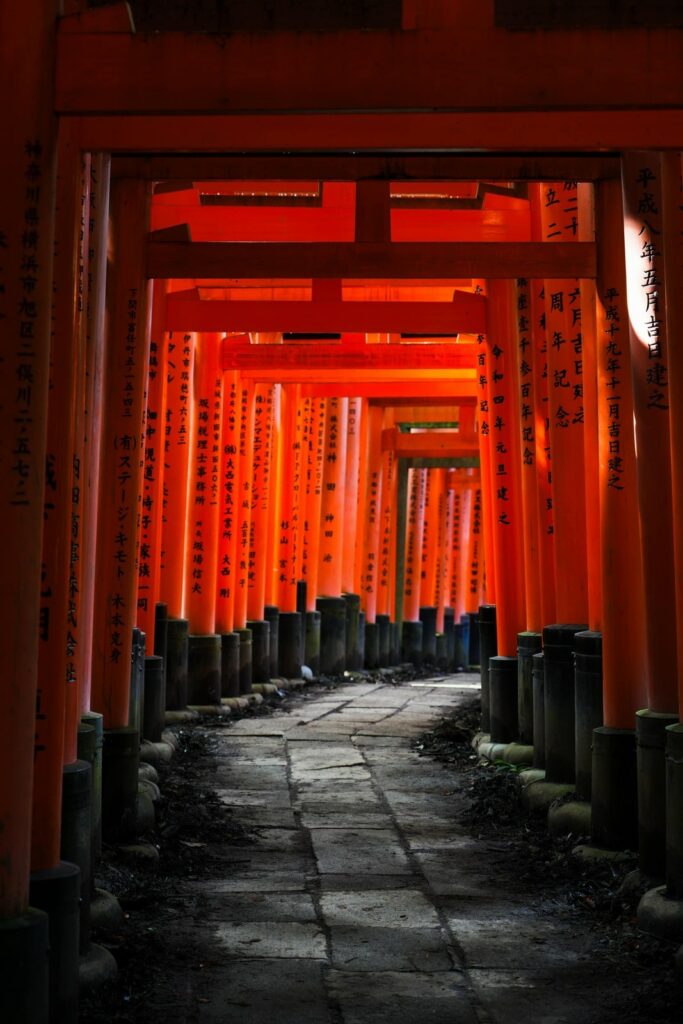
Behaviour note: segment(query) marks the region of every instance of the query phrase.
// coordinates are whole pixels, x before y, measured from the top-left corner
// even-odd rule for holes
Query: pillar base
[[[390,640],[391,644],[390,655],[390,665],[395,666],[399,664],[401,660],[401,628],[398,622],[392,621],[390,624]]]
[[[155,621],[154,644],[153,654],[163,659],[164,665],[164,689],[165,687],[165,668],[167,660],[168,613],[168,607],[166,603],[162,602],[158,602],[155,606]]]
[[[264,619],[270,624],[270,636],[269,659],[270,661],[269,678],[277,678],[279,671],[279,610],[276,606],[266,605],[264,609]]]
[[[533,768],[540,770],[545,770],[545,687],[544,654],[540,652],[532,656],[533,723],[534,739],[533,748],[534,752],[533,761]]]
[[[491,658],[497,656],[496,607],[490,604],[480,605],[478,615],[470,614],[470,636],[469,665],[480,665],[481,693],[481,727],[484,732],[490,732],[490,707],[489,664]],[[476,654],[474,640],[476,636]]]
[[[316,677],[320,675],[320,613],[317,611],[307,611],[305,614],[304,631],[305,637],[303,661],[306,666],[310,669],[313,676]]]
[[[240,638],[236,632],[221,634],[221,698],[239,697],[240,675]]]
[[[247,626],[252,632],[252,649],[253,683],[267,683],[270,679],[270,627],[269,622],[265,620],[247,620]]]
[[[315,605],[321,616],[320,668],[322,673],[335,676],[342,675],[346,667],[346,607],[343,597],[318,597]]]
[[[462,670],[466,670],[469,664],[468,647],[468,635],[469,625],[463,622],[454,623],[454,646],[453,660],[451,666],[452,671]]]
[[[60,855],[63,861],[74,864],[79,868],[80,886],[79,890],[80,928],[80,953],[86,949],[90,941],[90,902],[93,885],[92,860],[91,807],[92,768],[88,761],[78,760],[63,768],[61,842]]]
[[[343,598],[346,610],[346,630],[345,653],[346,668],[351,671],[362,669],[362,659],[360,650],[359,635],[360,596],[352,593],[344,593]]]
[[[166,710],[181,710],[187,707],[188,701],[188,646],[189,624],[186,619],[176,618],[168,619],[167,638],[166,689]]]
[[[379,668],[380,664],[379,657],[379,628],[377,622],[366,622],[365,631],[365,668],[369,670],[375,670]]]
[[[422,637],[423,625],[421,621],[414,622],[404,621],[402,625],[402,638],[401,653],[402,661],[412,663],[418,668],[422,666]]]
[[[448,640],[445,633],[436,633],[436,664],[438,669],[444,672],[448,671],[449,660],[448,657]]]
[[[102,836],[102,772],[103,750],[103,715],[91,711],[82,716],[81,721],[84,725],[89,726],[94,729],[94,748],[92,756],[88,755],[85,746],[82,753],[79,746],[79,759],[89,760],[91,764],[91,819],[92,841],[92,859],[93,873],[101,858]]]
[[[379,613],[376,617],[377,632],[378,630],[379,664],[380,667],[388,667],[391,661],[390,657],[391,645],[391,624],[389,615]]]
[[[135,626],[132,631],[132,654],[130,684],[129,717],[128,725],[140,732],[142,728],[144,693],[144,662],[146,654],[146,634]]]
[[[592,789],[592,738],[593,730],[603,725],[602,665],[602,634],[594,631],[585,631],[576,634],[575,681],[575,774],[577,795],[580,800],[590,801]]]
[[[421,606],[419,610],[419,618],[423,625],[422,638],[422,649],[423,663],[432,664],[436,664],[436,627],[437,609],[433,606]]]
[[[635,731],[617,729],[601,726],[593,731],[592,828],[592,840],[595,845],[614,850],[636,850],[638,841],[638,820]]]
[[[253,655],[252,634],[250,629],[246,628],[240,628],[235,630],[239,637],[239,657],[240,661],[239,684],[239,695],[247,695],[252,692],[253,672]]]
[[[544,692],[545,720],[545,768],[548,781],[574,784],[576,771],[575,748],[575,705],[574,652],[576,644],[576,634],[587,630],[587,625],[554,624],[543,628],[544,671],[545,675]]]
[[[105,730],[103,736],[102,819],[102,830],[104,839],[110,843],[129,838],[135,834],[136,810],[138,779],[140,736],[138,732],[130,727],[119,729]]]
[[[145,658],[144,709],[143,717],[142,734],[144,738],[153,742],[160,742],[165,724],[165,718],[166,698],[164,680],[164,662],[161,656],[153,655]]]
[[[465,613],[467,618],[468,628],[468,666],[480,666],[482,663],[482,654],[480,644],[480,626],[481,608],[487,608],[491,609],[494,616],[493,620],[495,623],[495,606],[491,605],[484,605],[479,608],[478,612],[474,613]],[[489,652],[489,656],[494,656],[497,652],[497,647],[494,646]]]
[[[666,881],[668,894],[683,901],[683,725],[677,724],[666,727]]]
[[[491,742],[496,743],[511,743],[517,739],[518,727],[517,717],[518,713],[517,687],[518,659],[506,656],[494,656],[489,659],[490,726]]]
[[[301,615],[297,612],[280,612],[279,623],[279,674],[283,677],[289,679],[297,679],[301,677],[302,659],[301,636]],[[312,666],[308,666],[313,671]]]
[[[446,638],[446,643],[447,671],[452,671],[455,667],[455,633],[454,610],[451,606],[444,609],[444,634]]]
[[[76,865],[66,862],[61,862],[54,868],[32,874],[30,881],[30,905],[47,913],[49,933],[49,1024],[77,1024],[78,1016],[79,972],[79,916],[80,872]]]
[[[638,849],[639,867],[644,874],[654,879],[664,879],[666,871],[666,768],[665,751],[667,726],[678,723],[678,716],[659,713],[644,709],[636,713],[636,755],[639,819],[638,832],[639,840]]]
[[[37,909],[29,908],[25,913],[12,918],[0,919],[0,960],[3,982],[0,988],[0,1020],[10,1022],[15,1021],[21,1024],[48,1024],[49,1006],[49,923],[47,914]]]
[[[517,640],[518,646],[518,736],[520,744],[533,745],[534,740],[532,659],[534,654],[540,652],[542,644],[542,636],[539,632],[525,631],[518,634]]]
[[[215,634],[190,634],[188,638],[188,675],[189,705],[196,706],[216,705],[220,703],[221,693],[221,637]]]

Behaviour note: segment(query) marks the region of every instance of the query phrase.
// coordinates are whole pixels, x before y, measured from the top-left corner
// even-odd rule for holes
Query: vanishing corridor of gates
[[[481,667],[480,757],[517,766],[526,807],[546,814],[553,833],[588,836],[596,857],[632,850],[648,888],[638,909],[641,927],[683,941],[683,185],[683,21],[670,4],[651,2],[646,13],[597,2],[586,25],[578,13],[486,0],[477,9],[443,0],[308,5],[226,4],[202,26],[176,4],[132,3],[145,31],[137,32],[128,3],[38,0],[0,10],[0,80],[4,97],[0,202],[0,528],[5,544],[0,595],[7,650],[0,689],[0,1018],[14,1024],[76,1024],[79,990],[116,972],[112,955],[95,941],[116,902],[93,884],[103,847],[126,847],[154,827],[158,764],[171,758],[176,725],[251,707],[284,687],[404,664],[450,673]]]

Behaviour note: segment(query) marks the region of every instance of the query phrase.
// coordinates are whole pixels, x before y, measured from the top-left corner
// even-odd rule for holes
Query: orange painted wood
[[[536,427],[535,353],[532,332],[531,289],[528,279],[518,279],[516,285],[517,336],[516,385],[518,390],[520,416],[519,421],[521,462],[520,466],[525,582],[526,628],[531,631],[541,631],[544,621],[542,614],[539,505]]]
[[[252,485],[252,511],[250,527],[248,589],[247,613],[249,620],[261,621],[264,617],[267,559],[267,542],[273,466],[272,449],[274,385],[256,385],[254,391],[254,419]]]
[[[167,305],[167,329],[172,330],[268,332],[277,331],[312,333],[345,332],[380,332],[440,334],[476,333],[483,329],[484,318],[483,303],[469,300],[477,297],[455,292],[452,302],[405,301],[395,302],[345,300],[336,302],[283,300],[270,299],[266,302],[255,299],[235,300],[170,298]]]
[[[147,286],[141,271],[140,231],[145,227],[148,202],[147,185],[136,182],[117,182],[111,189],[111,213],[115,234],[116,265],[112,282],[105,390],[105,414],[102,442],[93,653],[93,708],[104,715],[105,728],[125,727],[128,722],[132,629],[135,623],[137,576],[135,569],[137,528],[142,481],[144,387],[147,373],[149,354],[147,328]]]
[[[255,344],[241,340],[245,335],[228,336],[222,346],[222,365],[224,369],[236,369],[242,372],[278,374],[282,375],[303,369],[310,373],[319,370],[344,378],[344,371],[384,371],[388,375],[390,371],[412,372],[416,370],[430,370],[433,376],[439,370],[466,370],[473,367],[475,354],[474,346],[466,343],[418,344],[408,342],[392,345],[366,345],[363,335],[345,334],[339,343],[288,342],[283,344]]]
[[[300,555],[298,549],[299,537],[298,524],[301,513],[301,485],[295,485],[295,477],[301,465],[300,434],[297,419],[299,404],[298,387],[294,385],[282,388],[282,422],[281,471],[279,488],[281,499],[278,529],[277,563],[278,567],[278,597],[277,604],[281,612],[291,613],[297,611],[297,583],[299,576]]]
[[[364,413],[364,404],[361,399],[349,398],[348,403],[346,451],[346,474],[344,494],[344,513],[342,555],[342,592],[354,593],[354,572],[357,536],[360,459],[360,451],[362,432],[362,420]]]
[[[669,412],[670,406],[668,356],[674,340],[668,337],[666,317],[666,287],[664,260],[660,156],[649,152],[634,152],[624,155],[622,169],[626,278],[636,437],[638,488],[645,595],[645,611],[648,659],[648,706],[654,711],[672,713],[678,708],[678,691],[672,666],[677,664],[677,643],[674,615],[676,586],[675,577]],[[679,282],[672,281],[671,288],[679,288]]]
[[[192,380],[196,334],[165,334],[167,384],[164,424],[164,468],[162,554],[160,573],[160,599],[167,604],[169,617],[181,617],[184,613],[184,580],[187,503],[190,457]]]
[[[464,473],[459,488],[460,499],[459,514],[457,553],[457,566],[455,570],[457,603],[456,607],[458,616],[469,612],[473,606],[473,599],[469,591],[469,557],[473,518],[473,491]]]
[[[519,447],[519,411],[515,369],[517,354],[515,347],[516,310],[514,282],[487,282],[489,319],[486,343],[488,350],[489,419],[491,451],[491,496],[493,504],[493,534],[498,654],[516,657],[518,633],[524,629],[526,620],[524,586],[522,510]]]
[[[479,454],[479,443],[475,434],[470,437],[462,436],[459,431],[452,432],[433,430],[418,432],[401,433],[395,428],[383,432],[382,445],[384,450],[393,450],[396,456],[412,458],[435,457],[470,458]]]
[[[382,456],[382,507],[380,529],[380,563],[378,583],[377,610],[379,614],[388,614],[391,620],[395,621],[395,577],[396,567],[395,563],[396,545],[396,515],[398,492],[397,458],[393,451],[385,451]],[[390,410],[385,410],[385,423],[393,418]]]
[[[220,366],[220,335],[198,334],[196,339],[191,404],[192,421],[187,502],[184,585],[184,608],[191,634],[212,634],[215,628],[217,567],[221,493],[222,386],[223,382]]]
[[[483,508],[483,528],[484,534],[486,597],[487,603],[496,604],[495,554],[493,541],[494,521],[494,507],[492,477],[492,440],[489,389],[489,356],[484,334],[479,338],[477,361],[478,377],[477,381],[478,401],[476,412],[477,432],[478,437]],[[463,526],[465,521],[463,509],[463,503],[461,498],[459,517],[456,505],[456,532],[459,531],[460,545],[463,544]],[[460,585],[458,596],[458,606],[460,606],[463,576],[462,569],[457,569],[457,581]],[[464,611],[464,599],[462,599],[461,615]],[[456,622],[459,617],[456,612]],[[456,576],[454,569],[454,581]]]
[[[439,491],[440,471],[436,469],[426,469],[425,508],[421,556],[420,587],[420,606],[434,606],[435,592],[435,577],[437,569],[438,551],[439,507]]]
[[[107,250],[107,226],[109,201],[110,159],[108,155],[94,154],[91,160],[91,166],[88,269],[86,359],[86,386],[84,432],[84,469],[83,560],[81,581],[80,640],[78,660],[80,710],[82,714],[90,710],[91,699],[93,624],[99,490],[101,433],[103,408],[102,398],[105,355],[105,305]]]
[[[137,602],[136,624],[146,634],[146,649],[153,654],[155,643],[155,620],[156,604],[159,600],[164,496],[164,470],[166,435],[167,348],[163,325],[162,309],[165,296],[166,282],[155,281],[152,290],[152,304],[149,370],[146,391],[146,404],[144,424],[144,460],[142,504],[139,533]]]
[[[635,712],[645,706],[649,651],[646,641],[645,598],[640,536],[638,485],[633,413],[633,401],[623,229],[623,204],[618,182],[604,182],[598,186],[596,215],[599,250],[599,275],[597,284],[596,323],[598,395],[598,431],[603,600],[602,643],[604,721],[608,727],[633,729]]]
[[[378,400],[396,406],[421,400],[424,405],[439,404],[450,399],[459,404],[466,402],[474,403],[476,399],[476,381],[472,379],[462,380],[452,380],[437,378],[412,380],[386,381],[376,380],[371,382],[360,378],[345,382],[329,382],[301,383],[302,394],[306,396],[333,397],[359,397]]]
[[[545,281],[545,311],[548,381],[550,441],[552,450],[552,486],[555,571],[557,580],[556,613],[558,621],[565,623],[588,623],[587,552],[585,500],[583,351],[579,281],[569,277],[565,280]],[[540,217],[543,237],[550,243],[563,244],[569,238],[578,238],[578,200],[576,183],[547,183],[541,188]]]
[[[666,279],[668,286],[666,297],[666,315],[668,336],[673,339],[683,338],[683,305],[681,301],[680,283],[683,278],[683,168],[680,152],[662,154],[662,211],[665,229],[663,241]],[[678,707],[679,717],[683,715],[683,518],[680,513],[683,490],[683,465],[681,459],[683,448],[683,356],[679,343],[669,346],[669,374],[671,398],[669,411],[672,454],[672,491],[674,512],[673,525],[674,533],[677,639],[678,669]]]
[[[436,557],[435,562],[433,600],[433,604],[437,609],[437,616],[436,629],[439,634],[444,632],[444,613],[446,600],[444,587],[445,581],[445,547],[447,504],[446,469],[437,469],[435,472],[438,498],[437,503]]]
[[[56,106],[59,112],[215,112],[236,111],[253,114],[272,110],[275,96],[280,110],[311,110],[311,81],[316,83],[315,105],[319,111],[474,110],[491,124],[496,110],[504,137],[475,145],[467,132],[452,130],[446,148],[456,139],[461,148],[515,148],[524,136],[517,125],[516,137],[504,120],[509,110],[546,111],[545,124],[552,128],[550,113],[612,108],[616,111],[680,104],[683,43],[676,32],[650,31],[646,50],[639,32],[617,33],[592,29],[571,33],[546,33],[541,48],[537,33],[477,27],[414,31],[341,31],[326,33],[239,33],[218,37],[208,34],[161,33],[148,35],[61,34],[59,39]],[[261,149],[265,138],[272,150],[296,148],[294,137],[274,138],[261,130],[248,148]],[[557,148],[570,139],[580,148],[587,140],[589,125],[582,132],[563,135],[556,129],[551,136]],[[485,54],[490,72],[485,78],[471,75],[472,55]],[[351,62],[355,68],[382,69],[382,75],[340,75],[338,70]],[[546,149],[535,136],[533,119],[526,144],[532,149]],[[407,131],[393,148],[421,144]],[[310,148],[325,150],[328,140],[322,132]],[[211,149],[231,134],[217,131]],[[609,64],[620,68],[618,83],[610,73]],[[183,136],[183,147],[192,152],[192,140]],[[423,145],[439,148],[438,138]],[[594,68],[590,82],[585,68]],[[520,82],[519,67],[526,71]],[[384,142],[376,136],[374,146]]]
[[[241,379],[239,391],[238,488],[235,566],[236,578],[235,605],[235,629],[246,628],[247,616],[251,520],[253,476],[254,386]]]
[[[234,372],[225,372],[223,378],[223,402],[221,432],[221,494],[219,510],[219,526],[216,603],[215,632],[221,634],[233,632],[235,626],[235,602],[237,573],[236,558],[238,522],[239,480],[239,460],[238,456],[240,423],[239,418],[239,375]]]
[[[349,399],[327,399],[322,505],[321,510],[321,527],[318,586],[319,596],[338,597],[342,591],[343,523],[346,467],[347,412]]]
[[[61,813],[62,772],[65,747],[65,717],[68,689],[73,690],[73,702],[77,703],[76,679],[73,670],[67,675],[69,659],[67,649],[70,582],[70,551],[74,452],[77,442],[77,403],[83,397],[79,370],[82,362],[78,290],[80,215],[83,169],[81,155],[61,134],[58,150],[57,206],[55,221],[55,256],[53,318],[47,426],[46,476],[45,483],[38,667],[31,853],[32,871],[52,868],[59,862]],[[30,300],[20,297],[18,304],[30,307]],[[23,384],[30,387],[30,378]]]
[[[481,601],[483,566],[482,492],[480,487],[476,486],[468,476],[468,489],[470,493],[470,516],[465,585],[467,589],[465,604],[465,611],[477,613]]]
[[[301,579],[307,583],[307,611],[314,611],[318,586],[321,511],[323,483],[326,404],[322,398],[303,399],[305,409],[306,402],[310,403],[309,408],[310,423],[302,461],[304,476],[304,500],[302,546]]]
[[[361,610],[365,609],[362,595],[365,552],[365,514],[367,502],[368,466],[370,435],[369,429],[371,404],[369,401],[364,408],[364,413],[361,419],[361,428],[359,462],[358,500],[357,537],[354,558],[353,576],[354,586],[353,592],[361,595]]]
[[[474,277],[505,278],[520,276],[555,278],[571,276],[595,277],[595,248],[591,243],[557,244],[550,253],[543,243],[479,242],[448,243],[442,242],[361,243],[350,242],[290,243],[236,243],[148,240],[146,247],[147,276],[182,279],[248,277],[281,277],[368,278],[381,277],[421,279]]]
[[[408,509],[405,547],[403,609],[403,621],[415,622],[419,621],[421,565],[421,560],[425,507],[426,470],[410,468],[409,472],[408,491]]]
[[[265,602],[276,607],[278,598],[278,570],[276,552],[279,539],[280,497],[282,430],[281,415],[281,385],[273,384],[273,410],[271,436],[270,498],[268,512],[268,523],[266,543]]]
[[[376,621],[380,562],[380,538],[382,487],[382,460],[381,439],[383,419],[383,410],[375,405],[368,410],[367,445],[367,454],[365,466],[365,489],[362,525],[362,542],[363,554],[360,578],[361,607],[366,616],[366,621],[373,625]]]
[[[600,631],[602,627],[602,580],[600,542],[599,483],[599,461],[598,448],[595,442],[598,430],[597,360],[596,322],[596,282],[583,280],[579,283],[582,321],[581,325],[583,372],[584,426],[584,462],[585,474],[588,608],[588,621],[591,629]],[[579,238],[590,241],[595,239],[594,189],[591,183],[579,183],[577,191],[579,210]]]

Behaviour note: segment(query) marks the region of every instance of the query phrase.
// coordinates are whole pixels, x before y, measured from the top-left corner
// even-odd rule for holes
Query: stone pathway
[[[485,871],[490,849],[454,822],[460,799],[457,776],[411,751],[411,740],[457,703],[479,689],[477,676],[461,675],[399,686],[355,684],[328,691],[286,713],[238,721],[221,735],[217,784],[219,794],[257,838],[255,847],[224,847],[225,878],[195,883],[196,927],[207,933],[217,953],[192,984],[193,1021],[205,1024],[396,1024],[482,1024],[522,1019],[537,1024],[585,1024],[592,1019],[590,971],[570,921],[538,918],[516,895],[496,892]],[[573,973],[571,998],[555,989],[558,971]]]

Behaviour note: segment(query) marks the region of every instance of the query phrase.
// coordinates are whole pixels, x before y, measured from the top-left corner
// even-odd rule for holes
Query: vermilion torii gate
[[[15,782],[0,795],[0,952],[12,983],[2,989],[7,1019],[47,1021],[47,922],[32,906],[50,907],[52,958],[51,1020],[75,1019],[76,900],[88,892],[64,851],[88,871],[79,837],[61,835],[61,775],[77,781],[77,715],[92,703],[94,727],[106,726],[105,801],[112,838],[134,804],[138,742],[129,693],[131,637],[136,624],[142,548],[153,544],[139,507],[154,501],[152,404],[145,398],[152,347],[172,323],[180,347],[166,346],[168,437],[182,443],[184,418],[194,421],[195,449],[162,451],[182,504],[193,467],[194,500],[230,498],[232,512],[266,492],[254,451],[272,427],[270,502],[252,522],[268,522],[270,564],[286,561],[287,615],[302,552],[295,523],[317,507],[316,479],[302,496],[301,445],[324,454],[319,487],[342,488],[338,462],[352,404],[362,428],[353,465],[372,469],[362,412],[372,409],[375,434],[400,404],[476,402],[489,596],[495,587],[500,658],[513,659],[516,632],[544,633],[547,692],[571,691],[570,654],[578,625],[602,627],[604,698],[594,688],[584,726],[596,738],[593,838],[606,845],[634,844],[635,799],[621,815],[617,794],[635,795],[633,728],[637,711],[642,783],[639,818],[642,865],[667,877],[668,894],[683,896],[680,763],[681,628],[680,458],[680,184],[683,35],[677,30],[508,31],[495,22],[493,4],[404,3],[402,30],[236,33],[224,38],[176,33],[136,34],[126,4],[94,10],[43,0],[36,5],[4,5],[0,18],[5,146],[0,211],[2,533],[7,540],[1,605],[12,652],[1,683],[0,775]],[[216,384],[193,376],[194,354],[212,331],[286,332],[295,332],[476,334],[481,342],[424,345],[417,361],[387,374],[382,359],[403,358],[410,343],[367,344],[344,369],[223,371],[220,425]],[[252,517],[219,522],[219,559],[240,592],[215,595],[223,629],[247,625]],[[537,511],[539,564],[577,574],[594,596],[589,622],[552,622],[549,571],[529,587],[535,536],[525,529],[532,506]],[[319,206],[286,208],[276,232],[267,192],[258,208],[196,203],[220,182],[286,182]],[[596,184],[579,205],[580,241],[556,240],[549,190],[576,182]],[[243,281],[305,282],[300,296],[209,299],[203,286],[243,289]],[[166,550],[158,574],[183,609],[187,550]],[[496,727],[509,728],[509,660],[494,664]],[[397,288],[451,287],[453,299],[395,296],[377,300],[370,292],[384,283]],[[573,514],[591,533],[585,565],[571,562],[566,525]],[[595,666],[600,638],[595,627],[580,639],[584,687]],[[547,739],[549,777],[559,764],[551,715],[533,739],[537,753]],[[581,480],[553,474],[553,434],[567,430],[559,443]],[[510,198],[478,186],[467,193],[480,207],[454,206],[456,182],[492,183]],[[570,381],[565,346],[588,341],[594,349]],[[576,307],[577,280],[583,326],[578,343],[562,301]],[[487,282],[485,300],[454,285],[461,280]],[[467,368],[438,362],[473,344]],[[420,184],[432,182],[445,210],[430,207]],[[568,504],[583,489],[594,502],[589,514]],[[327,554],[337,570],[339,536],[329,527]],[[178,539],[185,519],[176,508],[166,537]],[[471,55],[484,59],[491,74],[471,76]],[[567,443],[569,414],[586,442]],[[420,482],[415,476],[415,537],[420,528]],[[523,194],[530,182],[538,185],[537,208]],[[351,55],[358,74],[338,74]],[[336,517],[341,507],[331,500],[322,515]],[[501,568],[513,550],[516,575]],[[459,508],[476,504],[463,488]],[[573,402],[560,402],[565,382]]]

